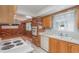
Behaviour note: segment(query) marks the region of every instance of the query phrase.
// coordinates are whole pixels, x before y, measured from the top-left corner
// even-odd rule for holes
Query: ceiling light
[[[26,16],[26,19],[32,19],[32,16]]]

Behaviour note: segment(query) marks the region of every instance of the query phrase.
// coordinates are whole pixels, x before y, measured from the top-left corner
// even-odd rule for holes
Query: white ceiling
[[[21,15],[32,16],[44,16],[49,14],[54,13],[63,9],[69,8],[75,6],[73,5],[18,5],[17,8],[17,14],[21,14],[19,15],[23,14]]]
[[[49,7],[47,6],[49,5],[21,5],[17,6],[17,12],[18,14],[22,14],[34,16],[39,13],[39,12],[45,8]]]
[[[19,8],[17,9],[19,9],[23,11],[31,12],[32,13],[36,13],[49,6],[47,5],[21,5],[17,7]]]

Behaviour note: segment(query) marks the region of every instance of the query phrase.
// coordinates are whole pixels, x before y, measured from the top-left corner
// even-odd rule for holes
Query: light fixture
[[[26,19],[32,19],[32,16],[26,16]]]

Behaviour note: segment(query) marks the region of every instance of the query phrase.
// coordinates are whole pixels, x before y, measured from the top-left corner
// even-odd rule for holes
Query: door
[[[72,44],[71,51],[73,53],[79,53],[79,45],[76,44]]]
[[[16,6],[12,5],[1,5],[0,8],[0,23],[9,23],[10,24],[14,22],[14,16],[16,13]]]
[[[42,48],[47,51],[48,51],[49,43],[49,37],[45,36],[41,36],[41,48]]]
[[[60,40],[60,53],[70,53],[71,47],[69,42],[63,41]]]
[[[58,53],[60,50],[59,40],[58,40],[54,38],[50,38],[49,41],[49,52],[51,53],[55,52],[53,53]]]
[[[47,16],[43,17],[43,27],[46,28],[51,28],[52,24],[52,22],[51,24],[52,20],[51,16]]]

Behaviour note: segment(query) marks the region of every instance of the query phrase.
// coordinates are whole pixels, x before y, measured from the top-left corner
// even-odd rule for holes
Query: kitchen
[[[19,43],[21,44],[24,43],[24,46],[22,46],[22,49],[20,45],[17,50],[17,45],[16,48],[12,49],[13,47],[14,46],[9,43],[5,44],[5,46],[9,48],[6,48],[6,49],[6,51],[4,47],[2,51],[1,49],[0,52],[4,52],[8,53],[12,52],[12,53],[14,52],[15,54],[15,51],[12,50],[16,50],[16,54],[17,53],[21,52],[22,53],[26,52],[35,53],[37,53],[33,51],[35,50],[39,50],[36,52],[41,53],[45,52],[43,53],[79,53],[79,33],[78,35],[79,29],[78,31],[79,27],[79,6],[77,5],[3,5],[5,6],[1,5],[0,6],[0,45],[3,45],[4,42],[8,42],[8,41],[10,42],[11,40],[12,44],[17,40],[23,41]],[[41,52],[39,51],[41,50],[44,52]],[[15,45],[19,44],[17,43],[18,44],[13,44]],[[9,44],[9,46],[6,45]],[[34,47],[35,45],[36,49]],[[18,50],[19,49],[21,50]]]

